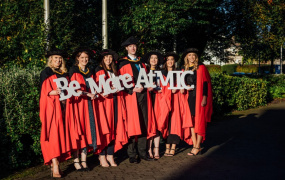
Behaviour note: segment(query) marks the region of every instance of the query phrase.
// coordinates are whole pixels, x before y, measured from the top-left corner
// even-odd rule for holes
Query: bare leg
[[[59,164],[57,158],[53,158],[52,161],[52,166],[51,164],[52,170],[52,177],[61,177],[59,170]]]
[[[109,167],[109,165],[106,159],[106,156],[104,155],[99,155],[100,166],[101,165],[103,167]]]
[[[79,150],[78,150],[73,153],[74,159],[74,166],[76,170],[82,169],[79,158]]]
[[[174,156],[176,147],[176,144],[172,144],[170,151],[170,155],[173,156]]]
[[[197,139],[196,144],[194,149],[193,147],[192,153],[196,155],[197,154],[201,151],[201,144],[203,137],[202,136],[197,134]]]
[[[159,150],[160,136],[158,135],[154,137],[154,157],[157,159],[159,159]]]
[[[116,167],[117,165],[114,160],[113,155],[107,155],[107,161],[112,165],[110,166]]]
[[[81,164],[83,168],[88,168],[86,160],[87,160],[87,149],[84,148],[81,153]]]
[[[152,158],[153,158],[152,147],[153,138],[150,138],[148,142],[148,149],[149,157]]]
[[[170,150],[170,144],[166,144],[166,147],[165,154],[163,155],[168,156],[169,156]]]
[[[196,147],[197,140],[197,136],[194,129],[195,128],[191,128],[191,136],[193,143],[193,147]],[[192,149],[191,154],[193,150],[194,149]]]

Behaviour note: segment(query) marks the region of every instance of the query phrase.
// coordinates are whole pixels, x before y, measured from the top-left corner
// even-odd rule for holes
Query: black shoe
[[[130,163],[134,163],[137,164],[138,162],[138,160],[134,157],[130,157],[129,160]]]
[[[80,163],[85,162],[87,167],[85,168],[81,165],[84,171],[90,171],[89,167],[87,165],[86,161],[80,161],[82,162]]]
[[[154,161],[154,159],[152,158],[146,157],[148,156],[144,156],[139,158],[145,161]]]

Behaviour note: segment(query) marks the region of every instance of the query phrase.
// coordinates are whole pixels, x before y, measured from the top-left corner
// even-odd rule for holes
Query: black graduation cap
[[[53,55],[58,55],[64,57],[62,58],[67,58],[68,56],[68,55],[65,51],[55,48],[51,50],[46,53],[45,57],[47,57],[47,58]]]
[[[189,48],[185,50],[181,58],[182,58],[183,61],[185,57],[188,53],[196,53],[198,56],[199,50],[195,48]]]
[[[179,55],[174,52],[167,52],[164,56],[166,62],[167,58],[167,57],[172,56],[173,56],[176,62],[179,60]]]
[[[150,60],[151,55],[157,55],[158,59],[158,64],[163,64],[164,60],[164,58],[162,54],[160,52],[156,51],[151,51],[147,53],[142,57],[144,58],[142,58],[145,63],[150,64],[149,60]]]
[[[103,49],[101,53],[100,54],[99,61],[102,61],[103,57],[107,55],[112,55],[113,57],[113,61],[117,61],[119,57],[117,53],[114,51],[110,49]]]
[[[131,44],[136,44],[140,41],[138,39],[133,36],[130,37],[120,45],[123,47],[125,47]]]
[[[75,58],[78,53],[80,52],[84,52],[84,51],[88,53],[90,59],[94,57],[95,55],[95,53],[93,51],[86,47],[80,47],[76,48],[72,54],[72,58]]]

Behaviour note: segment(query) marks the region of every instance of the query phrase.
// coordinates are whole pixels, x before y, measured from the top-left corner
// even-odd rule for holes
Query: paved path
[[[119,163],[119,167],[101,168],[96,155],[88,158],[88,163],[91,169],[91,172],[75,172],[71,161],[66,162],[62,168],[66,176],[63,178],[68,180],[77,179],[94,179],[98,180],[103,179],[133,179],[137,180],[142,179],[146,180],[155,179],[221,179],[285,179],[285,144],[284,140],[285,136],[285,102],[282,102],[257,109],[233,113],[233,115],[223,119],[210,123],[208,127],[207,138],[204,147],[203,155],[194,157],[186,155],[189,150],[187,145],[182,143],[177,153],[174,157],[163,157],[159,160],[154,162],[142,162],[139,164],[130,164],[124,151],[117,155],[116,161]],[[46,166],[42,171],[26,179],[48,179],[50,171]],[[163,144],[161,148],[162,154],[165,148]]]

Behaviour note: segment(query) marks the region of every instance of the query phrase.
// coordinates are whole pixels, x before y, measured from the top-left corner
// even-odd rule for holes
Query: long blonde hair
[[[187,54],[184,59],[184,64],[185,70],[188,70],[190,66],[190,64],[187,57],[189,53],[193,53],[194,52],[191,52],[187,53]],[[195,58],[193,71],[198,69],[198,56],[195,52],[194,55],[195,53]]]
[[[52,62],[52,56],[54,55],[52,55],[48,57],[48,59],[46,67],[50,67],[55,73],[55,67],[53,67]],[[59,69],[60,69],[62,73],[67,73],[67,70],[66,65],[64,59],[62,59],[62,61],[61,65]]]

